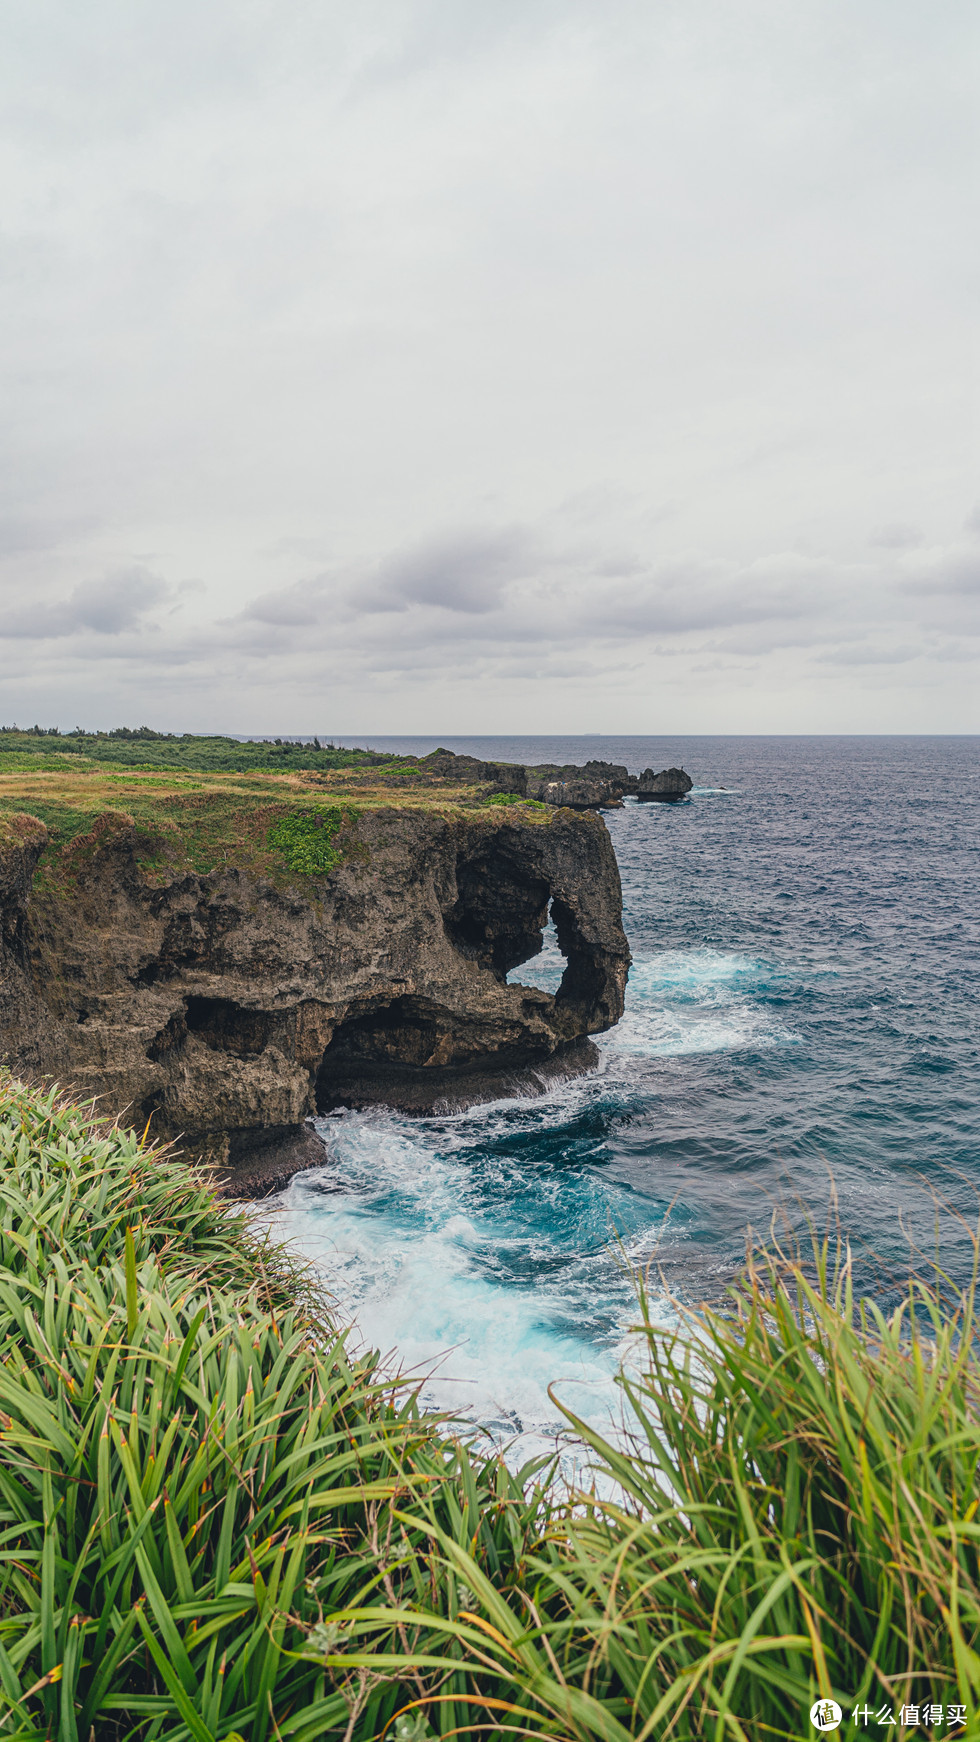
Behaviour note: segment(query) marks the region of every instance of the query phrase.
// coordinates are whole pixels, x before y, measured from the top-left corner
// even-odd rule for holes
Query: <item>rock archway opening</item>
[[[583,893],[580,842],[552,841],[551,833],[511,829],[504,825],[485,831],[463,831],[453,872],[442,884],[441,917],[450,958],[441,940],[436,946],[431,996],[415,991],[348,1005],[321,1057],[314,1086],[317,1110],[385,1104],[410,1111],[470,1104],[476,1099],[516,1090],[502,1086],[552,1064],[619,1015],[608,969],[608,952],[591,888]]]
[[[602,998],[606,985],[606,972],[601,950],[584,936],[578,917],[570,905],[556,896],[551,903],[551,915],[559,948],[566,964],[555,1002],[560,1005],[579,1006],[590,1009]]]
[[[507,973],[507,984],[525,986],[557,996],[567,967],[566,957],[560,945],[557,928],[549,905],[545,925],[537,935],[534,950]]]
[[[587,1005],[604,990],[604,969],[597,950],[583,936],[578,916],[541,868],[528,866],[526,841],[512,847],[503,833],[475,855],[460,858],[456,871],[457,899],[445,917],[446,933],[458,951],[491,970],[498,980],[537,988],[553,995],[560,1006]]]
[[[509,972],[541,951],[543,929],[547,922],[551,889],[546,878],[527,864],[526,854],[502,837],[486,845],[481,852],[459,859],[456,869],[457,900],[445,916],[445,931],[458,952],[492,971],[498,980],[505,981]]]

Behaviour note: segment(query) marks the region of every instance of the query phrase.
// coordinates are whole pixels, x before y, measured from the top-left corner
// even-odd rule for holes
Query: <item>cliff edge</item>
[[[596,1057],[588,1037],[611,1027],[621,1016],[630,953],[622,927],[620,877],[605,824],[593,813],[407,808],[388,804],[346,812],[334,863],[325,875],[266,874],[243,852],[206,871],[190,870],[176,848],[172,825],[104,811],[53,856],[46,824],[28,813],[0,816],[0,1055],[21,1074],[52,1077],[158,1137],[175,1137],[229,1171],[241,1189],[265,1190],[319,1155],[306,1118],[314,1111],[379,1102],[412,1111],[446,1108],[539,1085],[548,1075],[585,1069]],[[506,981],[507,973],[538,952],[549,911],[567,964],[557,995]]]

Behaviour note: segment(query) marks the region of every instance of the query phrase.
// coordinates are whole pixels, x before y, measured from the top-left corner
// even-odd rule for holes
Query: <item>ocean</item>
[[[635,1309],[631,1267],[647,1271],[654,1313],[669,1325],[680,1301],[720,1300],[744,1257],[748,1229],[762,1236],[774,1217],[784,1236],[836,1228],[852,1243],[860,1285],[886,1303],[912,1264],[938,1258],[957,1284],[968,1278],[980,1183],[980,900],[980,738],[927,737],[460,738],[370,738],[372,747],[415,753],[445,747],[493,759],[685,767],[696,787],[681,805],[637,805],[605,813],[622,873],[625,924],[634,958],[623,1021],[599,1042],[599,1068],[534,1100],[500,1101],[449,1117],[414,1119],[381,1112],[332,1114],[318,1122],[331,1152],[328,1166],[298,1177],[267,1207],[274,1230],[315,1262],[355,1340],[423,1379],[423,1399],[483,1424],[520,1459],[551,1447],[564,1422],[554,1400],[605,1428],[618,1412],[617,1368],[629,1358]],[[510,977],[555,989],[563,961],[549,932],[543,952]]]

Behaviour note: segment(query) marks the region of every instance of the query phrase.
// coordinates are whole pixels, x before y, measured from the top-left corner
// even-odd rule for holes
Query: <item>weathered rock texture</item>
[[[419,768],[441,778],[475,783],[501,794],[511,794],[556,806],[578,809],[595,809],[619,806],[625,794],[634,794],[642,800],[674,801],[684,798],[694,785],[684,770],[673,768],[655,773],[651,768],[632,776],[625,766],[594,760],[580,766],[540,765],[532,767],[505,763],[485,762],[473,757],[439,750],[416,762]]]
[[[422,759],[406,758],[427,774],[443,779],[480,785],[493,792],[534,800],[559,807],[577,809],[596,809],[620,804],[624,793],[635,789],[636,777],[630,775],[626,767],[593,760],[583,765],[548,765],[528,766],[499,762],[489,762],[439,749]]]
[[[674,767],[655,774],[652,769],[645,770],[637,777],[633,789],[640,801],[651,801],[672,802],[684,798],[694,785],[691,779],[683,770]]]
[[[561,810],[542,822],[516,820],[512,812],[446,815],[433,811],[381,808],[359,813],[353,849],[326,879],[298,878],[287,888],[231,868],[204,875],[160,873],[159,843],[117,815],[101,817],[49,893],[31,893],[32,875],[47,833],[33,818],[15,818],[0,846],[0,1054],[22,1074],[53,1077],[76,1092],[98,1094],[104,1109],[162,1137],[182,1136],[189,1147],[238,1172],[244,1190],[266,1189],[311,1160],[309,1115],[317,1109],[382,1102],[414,1111],[454,1105],[538,1084],[550,1073],[582,1069],[595,1058],[588,1036],[609,1028],[621,1016],[629,953],[621,922],[621,881],[602,819]],[[538,952],[549,909],[568,963],[558,995],[506,982],[507,972]],[[157,855],[152,878],[140,867]]]

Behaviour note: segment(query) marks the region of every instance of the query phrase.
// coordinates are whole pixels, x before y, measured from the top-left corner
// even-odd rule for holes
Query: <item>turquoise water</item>
[[[445,1119],[342,1113],[320,1121],[331,1163],[294,1181],[274,1206],[275,1225],[314,1258],[359,1338],[427,1377],[425,1395],[433,1404],[461,1410],[532,1452],[547,1444],[560,1422],[549,1385],[573,1408],[603,1423],[616,1408],[613,1373],[629,1352],[632,1293],[623,1263],[651,1264],[658,1312],[669,1322],[671,1292],[691,1301],[719,1295],[739,1264],[749,1224],[762,1231],[775,1211],[800,1228],[808,1211],[825,1226],[832,1194],[867,1287],[885,1298],[909,1265],[909,1238],[928,1251],[936,1242],[936,1198],[975,1221],[980,1170],[980,1049],[978,851],[980,844],[980,742],[976,739],[445,739],[449,747],[518,760],[584,761],[593,754],[637,768],[680,763],[698,783],[688,801],[675,807],[628,804],[606,816],[623,875],[625,920],[634,956],[624,1021],[600,1042],[600,1067],[537,1101],[500,1102]],[[964,1226],[945,1210],[938,1219],[942,1262],[962,1279],[972,1254]],[[563,963],[552,936],[542,954],[510,977],[554,988]],[[376,740],[378,747],[426,751],[436,740]]]

